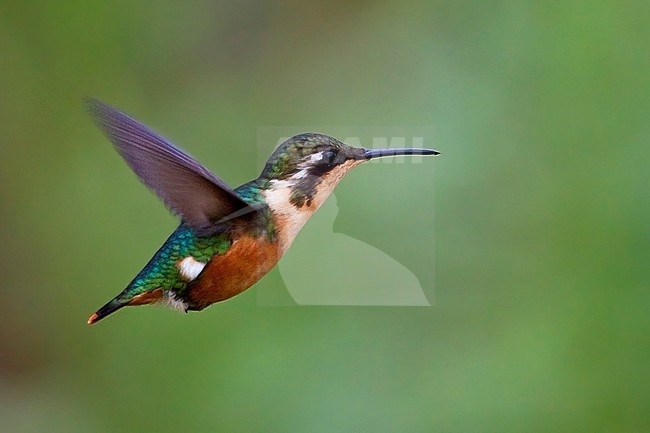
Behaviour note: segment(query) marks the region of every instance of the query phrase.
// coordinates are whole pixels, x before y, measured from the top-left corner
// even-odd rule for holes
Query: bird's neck
[[[298,233],[313,214],[327,199],[343,176],[352,168],[361,162],[357,161],[351,161],[338,166],[322,176],[311,175],[304,171],[300,171],[284,179],[275,179],[265,180],[258,183],[265,186],[259,192],[271,211],[272,221],[276,229],[282,254],[290,247]]]

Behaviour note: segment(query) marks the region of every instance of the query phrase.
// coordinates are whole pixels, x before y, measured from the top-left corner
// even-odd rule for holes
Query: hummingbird
[[[86,323],[93,324],[124,307],[151,304],[162,304],[183,312],[202,310],[210,305],[230,298],[249,288],[273,268],[288,249],[303,226],[327,198],[345,174],[353,168],[375,158],[406,155],[439,155],[436,150],[407,148],[366,149],[347,145],[330,136],[317,133],[304,133],[293,136],[279,145],[271,155],[258,178],[232,189],[220,178],[170,142],[147,127],[112,107],[95,99],[88,99],[86,105],[96,124],[112,143],[116,150],[144,184],[154,192],[181,221],[178,227],[125,289],[94,313]]]

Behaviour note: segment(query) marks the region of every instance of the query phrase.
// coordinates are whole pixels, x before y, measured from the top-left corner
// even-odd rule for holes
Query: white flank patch
[[[182,312],[186,312],[189,306],[184,302],[176,297],[171,291],[166,291],[165,296],[162,301],[165,304],[170,308],[177,311]]]
[[[188,256],[179,262],[178,265],[181,275],[185,280],[189,282],[195,280],[202,271],[206,265],[205,263],[195,260],[192,256]]]

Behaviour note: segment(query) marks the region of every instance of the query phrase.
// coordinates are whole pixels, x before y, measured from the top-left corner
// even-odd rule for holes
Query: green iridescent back
[[[231,244],[228,234],[224,233],[209,237],[199,237],[186,225],[181,224],[166,241],[147,264],[129,285],[122,295],[127,300],[138,294],[154,290],[158,288],[165,290],[172,290],[176,293],[181,294],[186,290],[188,282],[181,277],[179,269],[175,263],[190,255],[198,261],[205,263],[209,262],[214,255],[225,253]]]

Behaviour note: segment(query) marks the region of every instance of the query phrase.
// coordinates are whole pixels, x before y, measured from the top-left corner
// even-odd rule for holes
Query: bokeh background
[[[0,2],[0,432],[278,431],[305,432],[641,432],[650,430],[650,275],[648,167],[650,160],[650,58],[647,2],[460,1],[279,3],[246,0],[238,2]],[[197,314],[184,315],[158,308],[127,309],[93,327],[84,324],[88,316],[130,281],[177,223],[137,180],[89,120],[80,102],[89,95],[116,105],[178,143],[234,186],[257,176],[257,129],[262,125],[434,126],[435,144],[444,156],[418,165],[369,165],[349,174],[337,190],[339,212],[334,229],[385,251],[416,274],[433,306],[416,308],[340,307],[263,307],[257,293],[283,285],[277,270],[242,295]]]

